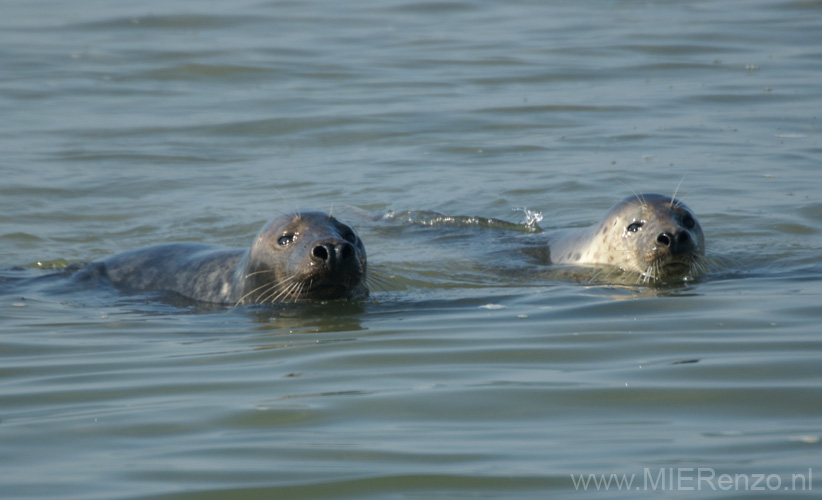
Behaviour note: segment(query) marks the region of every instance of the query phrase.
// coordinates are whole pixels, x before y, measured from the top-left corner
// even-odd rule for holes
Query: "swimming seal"
[[[367,259],[363,243],[353,230],[330,215],[319,212],[302,212],[276,218],[263,227],[256,237],[250,249],[233,249],[212,245],[192,243],[170,243],[124,252],[90,264],[79,271],[80,275],[94,273],[104,277],[118,288],[134,291],[154,291],[175,293],[197,301],[229,305],[238,305],[298,301],[304,299],[324,300],[341,299],[358,300],[369,296],[366,284]]]
[[[703,231],[692,211],[684,204],[671,196],[649,193],[628,197],[615,204],[599,223],[584,228],[559,230],[547,233],[551,264],[606,265],[618,267],[624,271],[638,273],[641,280],[647,282],[682,276],[703,274],[705,270],[704,261],[705,245]]]

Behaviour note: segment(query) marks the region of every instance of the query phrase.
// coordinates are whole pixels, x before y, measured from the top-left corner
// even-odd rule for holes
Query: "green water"
[[[819,114],[822,105],[822,5],[812,2],[466,2],[383,2],[5,2],[0,5],[0,406],[0,499],[584,498],[771,498],[816,495],[822,475],[822,312],[822,215]],[[245,247],[266,220],[298,208],[330,211],[355,228],[367,245],[370,269],[381,280],[368,303],[213,310],[100,288],[56,290],[17,281],[53,272],[46,269],[156,243],[187,240]],[[695,211],[705,231],[708,253],[720,262],[702,279],[679,286],[637,287],[575,281],[522,257],[534,234],[481,227],[430,227],[369,219],[362,212],[425,210],[517,220],[517,206],[542,211],[544,229],[592,224],[616,201],[636,191],[672,193],[681,180],[679,196]],[[602,491],[575,482],[591,473],[634,478],[630,486]]]

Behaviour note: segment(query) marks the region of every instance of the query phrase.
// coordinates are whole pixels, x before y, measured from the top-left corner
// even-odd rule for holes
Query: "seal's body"
[[[93,263],[78,273],[98,273],[106,278],[116,287],[133,291],[172,292],[197,301],[235,305],[295,301],[303,299],[329,300],[336,299],[358,300],[367,297],[368,291],[365,282],[367,267],[366,253],[362,242],[351,228],[327,214],[318,212],[304,212],[298,214],[282,216],[270,222],[259,232],[250,249],[234,249],[197,243],[176,243],[160,245],[124,252]]]
[[[705,250],[704,236],[698,221],[688,207],[674,198],[658,194],[639,194],[624,199],[613,206],[601,221],[589,227],[558,230],[547,234],[551,262],[556,264],[591,265],[608,265],[617,267],[625,271],[639,273],[645,281],[665,279],[669,277],[703,273],[704,269],[701,263]]]

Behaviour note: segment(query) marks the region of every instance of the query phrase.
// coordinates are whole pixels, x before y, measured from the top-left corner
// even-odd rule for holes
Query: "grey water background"
[[[819,114],[822,109],[822,3],[810,1],[381,1],[73,2],[6,0],[0,6],[0,266],[7,281],[0,296],[0,497],[9,499],[436,498],[767,498],[816,495],[822,487],[821,187]],[[331,210],[364,238],[373,272],[382,282],[368,303],[267,309],[205,310],[110,290],[86,289],[51,293],[35,286],[15,288],[12,282],[134,247],[169,241],[198,241],[245,247],[267,218],[297,209]],[[543,212],[542,228],[588,225],[631,191],[673,192],[681,180],[679,195],[696,212],[705,230],[709,254],[723,260],[703,279],[673,287],[614,286],[558,279],[546,268],[519,258],[529,234],[473,228],[411,226],[367,219],[361,211],[427,210],[519,220],[521,206]],[[571,474],[635,474],[630,489],[576,488]],[[698,470],[751,478],[726,492],[694,479]],[[803,493],[792,477],[813,475]]]

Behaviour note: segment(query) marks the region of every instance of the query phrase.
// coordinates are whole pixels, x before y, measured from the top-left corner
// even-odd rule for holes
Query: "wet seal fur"
[[[369,294],[366,284],[367,260],[364,245],[353,229],[327,214],[320,212],[304,212],[276,218],[261,228],[250,249],[236,249],[197,243],[170,243],[128,251],[83,266],[73,277],[80,280],[89,279],[91,274],[104,277],[116,287],[131,291],[150,291],[174,293],[196,301],[233,306],[267,303],[341,299],[358,300],[366,298]]]
[[[648,193],[628,197],[615,204],[599,222],[586,228],[558,230],[548,233],[548,242],[551,264],[569,264],[582,266],[601,265],[615,266],[624,271],[638,273],[641,281],[646,282],[704,274],[705,243],[702,228],[691,210],[684,204],[672,196]]]

